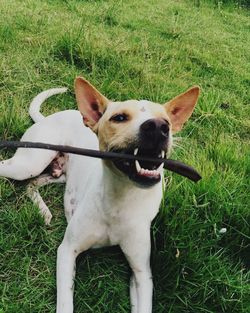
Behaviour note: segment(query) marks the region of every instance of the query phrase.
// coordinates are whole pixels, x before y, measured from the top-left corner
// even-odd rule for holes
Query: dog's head
[[[75,92],[79,110],[82,115],[84,124],[92,129],[98,135],[100,150],[105,151],[119,152],[156,158],[164,157],[170,153],[172,142],[172,134],[180,131],[183,125],[188,119],[191,116],[199,95],[199,87],[196,86],[181,94],[163,105],[144,100],[140,101],[134,100],[130,100],[122,102],[113,102],[109,100],[87,81],[79,76],[75,82]],[[114,161],[105,161],[106,165],[108,166],[115,172],[128,177],[133,181],[143,187],[151,186],[159,182],[161,178],[163,168],[163,164],[149,162],[128,160],[116,160]]]

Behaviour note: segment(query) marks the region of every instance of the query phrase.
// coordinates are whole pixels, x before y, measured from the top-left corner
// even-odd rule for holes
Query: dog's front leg
[[[152,297],[153,289],[152,276],[150,266],[150,252],[151,248],[150,239],[150,226],[142,228],[140,224],[139,228],[135,234],[132,230],[130,233],[120,245],[133,271],[133,276],[131,277],[130,290],[130,294],[132,310],[132,313],[152,313]]]
[[[136,282],[134,274],[133,273],[130,279],[130,297],[131,309],[131,313],[137,313],[138,302],[137,299],[137,293]]]
[[[82,252],[87,250],[97,244],[102,244],[107,241],[106,232],[106,226],[98,220],[98,216],[94,214],[95,210],[90,208],[81,210],[81,207],[76,210],[67,227],[63,240],[58,249],[57,258],[57,313],[73,313],[73,296],[74,288],[75,266],[75,262],[78,255]],[[89,218],[87,214],[90,214]],[[94,219],[95,223],[92,223]]]
[[[64,242],[58,247],[57,260],[57,308],[56,313],[73,313],[73,296],[74,288],[75,266],[75,262],[77,255],[76,251],[74,251],[70,245]]]

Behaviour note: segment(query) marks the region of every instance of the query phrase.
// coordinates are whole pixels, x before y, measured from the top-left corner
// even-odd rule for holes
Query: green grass
[[[131,98],[146,99],[163,103],[194,84],[199,84],[202,89],[200,100],[192,118],[180,135],[182,139],[171,156],[193,165],[202,173],[203,179],[196,185],[179,176],[166,173],[168,184],[160,212],[152,226],[152,266],[154,277],[154,313],[250,313],[250,288],[249,279],[250,257],[250,213],[249,209],[250,131],[249,75],[250,71],[250,25],[249,12],[246,8],[248,1],[186,1],[182,0],[136,1],[24,0],[2,0],[0,4],[0,91],[0,139],[11,140],[18,139],[32,123],[28,115],[28,109],[31,98],[44,89],[59,86],[68,86],[71,92],[50,99],[42,110],[46,114],[76,106],[72,88],[75,76],[83,75],[108,97],[115,100],[123,100]],[[55,270],[56,250],[62,239],[66,224],[63,214],[63,188],[56,186],[44,187],[41,193],[54,214],[51,226],[46,227],[39,215],[37,209],[26,197],[26,182],[20,183],[0,178],[0,312],[7,313],[41,313],[55,312],[56,294]],[[111,312],[120,313],[129,312],[129,300],[128,291],[129,269],[125,259],[118,248],[86,252],[78,258],[75,300],[75,312]],[[0,160],[12,155],[10,151],[2,150]],[[218,234],[222,227],[228,228],[226,234]],[[176,257],[177,248],[181,254]]]

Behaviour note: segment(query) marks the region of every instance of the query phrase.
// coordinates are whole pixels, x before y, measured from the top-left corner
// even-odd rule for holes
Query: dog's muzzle
[[[128,147],[124,149],[112,149],[113,152],[117,152],[155,158],[164,158],[168,151],[169,135],[169,126],[168,122],[163,119],[149,119],[143,123],[140,127],[139,134],[136,143],[132,144]],[[116,167],[133,181],[140,185],[142,187],[149,187],[154,185],[160,181],[163,167],[163,163],[157,161],[153,162],[134,160],[130,160],[121,159],[117,160],[112,161]]]

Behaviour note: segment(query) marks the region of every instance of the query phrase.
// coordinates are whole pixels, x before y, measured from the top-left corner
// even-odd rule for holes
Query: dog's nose
[[[169,125],[167,121],[163,119],[150,119],[146,121],[140,126],[140,131],[142,135],[148,138],[146,139],[156,140],[157,142],[161,141],[161,142],[167,139],[169,131]]]
[[[168,142],[169,132],[169,125],[167,121],[161,118],[156,118],[154,119],[150,119],[141,124],[140,129],[140,135],[139,137],[141,146],[145,148],[146,149],[165,149]]]

